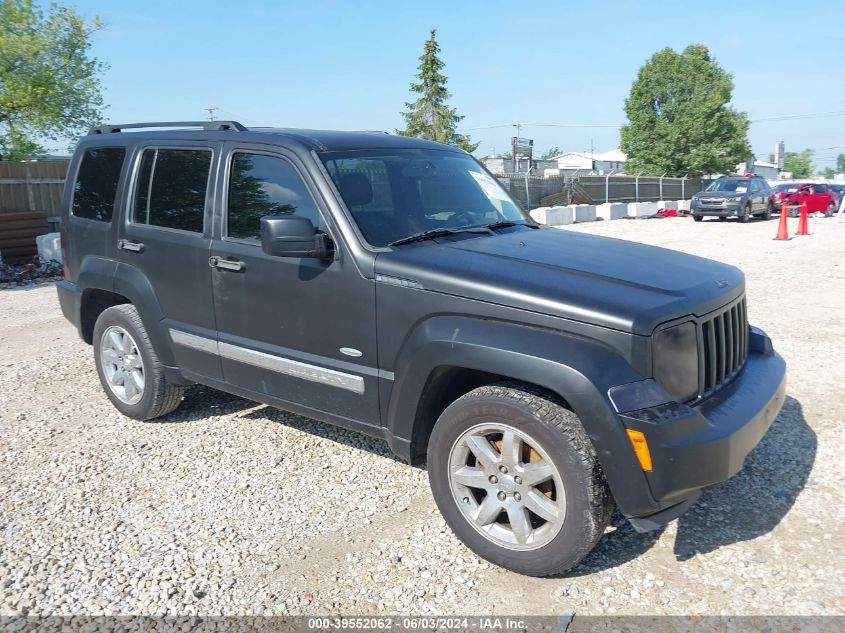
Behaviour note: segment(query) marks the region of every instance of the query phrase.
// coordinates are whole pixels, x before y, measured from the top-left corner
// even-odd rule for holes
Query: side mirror
[[[330,259],[333,255],[328,236],[322,233],[318,233],[310,219],[296,216],[265,216],[260,219],[260,233],[262,249],[266,254],[281,257],[288,257]]]

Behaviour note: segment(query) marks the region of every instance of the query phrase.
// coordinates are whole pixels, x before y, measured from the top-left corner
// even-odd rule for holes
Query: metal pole
[[[527,210],[530,210],[531,206],[528,181],[529,175],[528,169],[525,174],[525,186],[526,198]]]
[[[682,191],[681,192],[681,199],[683,200],[687,199],[685,197],[685,181],[687,177],[687,175],[686,175],[682,178],[681,187]]]
[[[659,191],[660,195],[659,198],[660,200],[664,200],[663,191],[663,180],[666,175],[666,173],[665,173],[660,177],[659,184]]]
[[[609,204],[609,179],[611,175],[615,172],[615,169],[610,171],[606,176],[605,198],[606,198],[605,202]]]
[[[639,178],[640,174],[638,172],[635,177],[635,201],[639,203]]]

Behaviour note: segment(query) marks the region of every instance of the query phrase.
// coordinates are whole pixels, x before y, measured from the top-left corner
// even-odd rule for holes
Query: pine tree
[[[457,114],[455,109],[447,106],[446,102],[451,96],[446,88],[447,79],[441,72],[445,64],[438,56],[440,48],[436,40],[436,30],[431,29],[430,38],[425,42],[423,54],[420,58],[418,83],[411,83],[410,91],[421,96],[415,101],[405,103],[408,110],[402,114],[406,122],[406,129],[396,131],[400,135],[427,139],[456,146],[468,152],[474,152],[479,143],[472,143],[469,136],[456,132],[456,126],[464,117]]]

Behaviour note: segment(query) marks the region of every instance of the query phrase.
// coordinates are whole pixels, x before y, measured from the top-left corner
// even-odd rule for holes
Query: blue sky
[[[539,153],[553,145],[565,150],[607,150],[618,146],[618,131],[613,126],[624,122],[623,102],[639,67],[654,51],[667,46],[680,50],[693,41],[707,44],[719,63],[735,77],[734,105],[751,117],[750,141],[757,157],[766,160],[778,140],[785,140],[788,150],[814,149],[819,167],[831,165],[845,146],[845,5],[840,1],[788,2],[621,2],[585,3],[452,0],[419,2],[362,0],[350,1],[226,2],[183,0],[132,2],[81,0],[73,2],[85,16],[100,15],[107,28],[96,36],[93,53],[111,66],[104,78],[107,119],[113,122],[206,118],[205,107],[216,106],[218,118],[235,118],[247,125],[390,130],[403,126],[401,115],[428,31],[436,27],[454,107],[465,117],[461,127],[481,143],[478,154],[508,150],[513,123],[571,125],[578,127],[524,127],[522,135],[534,138]]]

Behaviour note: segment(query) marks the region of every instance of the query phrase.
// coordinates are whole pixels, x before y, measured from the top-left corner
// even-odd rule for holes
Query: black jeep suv
[[[106,395],[125,416],[148,421],[178,408],[186,385],[199,383],[384,439],[396,454],[413,464],[426,461],[434,497],[450,527],[471,549],[491,561],[526,574],[547,575],[567,570],[585,556],[605,531],[614,503],[638,530],[649,530],[682,514],[705,489],[734,475],[775,418],[784,400],[785,364],[763,332],[748,325],[743,274],[732,266],[660,248],[537,226],[471,155],[442,144],[380,133],[246,128],[235,122],[99,126],[79,142],[68,175],[61,232],[67,275],[58,288],[62,311],[90,345]]]

